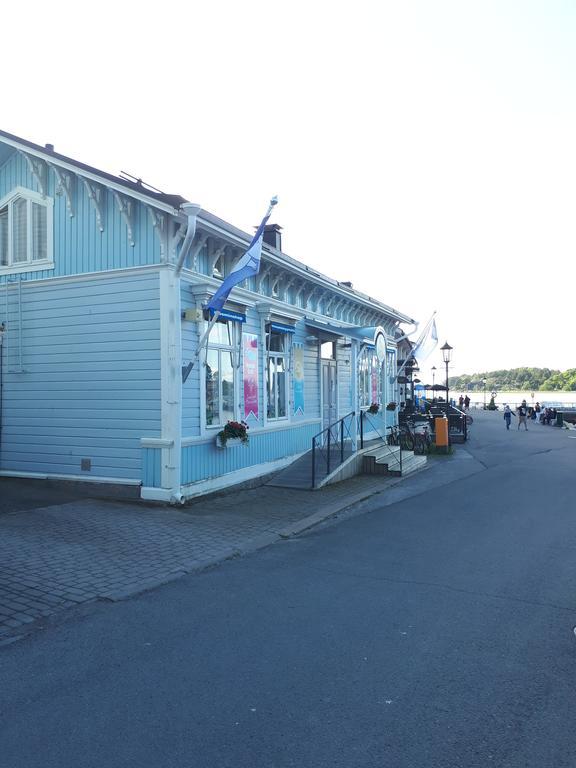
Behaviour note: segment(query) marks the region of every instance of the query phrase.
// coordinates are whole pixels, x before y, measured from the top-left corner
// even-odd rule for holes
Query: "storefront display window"
[[[268,420],[287,418],[288,410],[288,382],[290,337],[287,333],[268,327],[266,334],[267,362],[266,373],[267,401],[267,416]]]
[[[378,360],[375,350],[372,348],[367,348],[360,355],[358,361],[358,395],[360,407],[368,407],[374,403],[382,405],[383,367]]]
[[[205,375],[206,415],[206,427],[224,426],[228,420],[235,420],[235,400],[234,329],[233,323],[226,321],[215,323],[210,333],[206,358]]]

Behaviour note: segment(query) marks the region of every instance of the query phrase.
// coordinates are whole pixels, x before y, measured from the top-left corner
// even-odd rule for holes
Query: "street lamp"
[[[435,397],[435,388],[434,390],[435,382],[435,374],[436,370],[437,370],[435,366],[431,366],[432,378],[432,400],[434,403]]]
[[[449,409],[449,391],[448,370],[449,364],[451,360],[451,355],[453,348],[446,342],[441,348],[443,358],[446,368],[446,411],[448,415]]]
[[[483,409],[486,410],[486,385],[487,381],[486,378],[484,378],[482,379],[483,387],[483,397],[484,401],[483,405]]]

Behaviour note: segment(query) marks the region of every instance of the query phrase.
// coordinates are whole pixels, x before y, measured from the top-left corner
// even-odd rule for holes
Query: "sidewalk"
[[[248,553],[300,532],[367,498],[401,482],[401,478],[361,476],[315,491],[278,489],[265,486],[198,500],[183,509],[89,499],[69,500],[60,493],[45,507],[38,500],[32,509],[28,500],[17,510],[0,482],[0,617],[0,641],[36,628],[61,611],[97,600],[121,600],[230,558]]]

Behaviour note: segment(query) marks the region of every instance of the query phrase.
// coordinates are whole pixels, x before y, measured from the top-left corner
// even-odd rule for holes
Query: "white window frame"
[[[291,417],[291,375],[292,333],[284,332],[272,329],[268,322],[265,326],[265,336],[266,344],[264,385],[266,393],[266,423],[270,422],[275,423],[290,421]],[[281,357],[284,361],[284,367],[286,384],[285,391],[285,404],[286,414],[283,416],[276,415],[272,416],[268,415],[268,411],[270,404],[268,396],[268,379],[270,358],[274,358],[276,361]],[[272,333],[276,333],[284,337],[284,351],[274,351],[269,348],[269,342]],[[275,391],[275,414],[278,410],[278,397]],[[274,363],[275,373],[277,370],[277,362]],[[277,375],[273,378],[277,382]]]
[[[204,432],[209,433],[213,430],[222,430],[227,421],[221,421],[217,424],[207,424],[207,405],[206,392],[207,358],[209,350],[214,350],[218,351],[219,359],[222,352],[231,354],[233,376],[234,406],[232,420],[239,421],[238,412],[239,414],[239,369],[237,365],[238,345],[240,330],[238,327],[239,323],[232,320],[223,320],[216,323],[227,324],[230,329],[231,341],[230,345],[224,344],[217,342],[211,342],[209,337],[204,355],[203,376],[202,384],[203,390],[202,407],[202,424]],[[219,417],[222,417],[222,382],[219,376]],[[219,363],[219,372],[222,366]]]
[[[24,187],[16,187],[0,200],[0,211],[8,205],[8,265],[0,265],[0,274],[15,274],[34,271],[40,271],[54,268],[53,253],[53,199],[42,195]],[[13,263],[13,246],[12,229],[13,225],[11,209],[13,204],[18,199],[24,199],[28,201],[27,210],[27,261]],[[33,202],[46,208],[46,259],[32,260],[32,223],[31,204]]]

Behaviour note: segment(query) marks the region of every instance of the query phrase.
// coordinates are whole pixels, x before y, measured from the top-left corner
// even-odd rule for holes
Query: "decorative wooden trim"
[[[260,294],[262,293],[262,287],[265,281],[270,274],[272,269],[271,265],[267,264],[263,269],[261,269],[256,278],[256,292]]]
[[[105,224],[105,216],[106,188],[99,184],[86,178],[81,177],[88,197],[95,211],[97,225],[101,233],[104,232]]]
[[[129,243],[131,247],[135,247],[134,232],[134,216],[135,210],[134,201],[125,195],[113,190],[113,194],[116,200],[119,212],[126,223]]]
[[[158,233],[160,245],[160,250],[161,260],[164,261],[166,256],[165,251],[165,244],[166,240],[165,236],[167,228],[167,217],[165,213],[151,206],[147,205],[146,207],[148,211],[151,223],[155,231]]]
[[[47,163],[54,173],[56,178],[57,184],[56,194],[61,191],[65,195],[68,213],[71,218],[75,215],[73,198],[76,184],[76,175],[51,163]]]
[[[21,150],[19,150],[20,154],[24,157],[31,173],[39,185],[41,195],[45,197],[47,193],[47,176],[48,170],[46,162],[42,159]]]
[[[197,271],[197,262],[198,258],[208,239],[208,234],[204,232],[200,233],[197,233],[191,252],[189,256],[189,262],[191,263],[191,267],[190,267],[192,271]]]
[[[212,276],[217,263],[220,258],[225,255],[227,245],[223,245],[218,247],[209,254],[208,265],[208,276]],[[225,277],[224,271],[226,270],[222,270],[222,276]]]
[[[187,228],[187,222],[178,223],[172,220],[173,224],[169,242],[170,255],[172,260],[176,261],[176,253],[179,243],[185,239]]]

